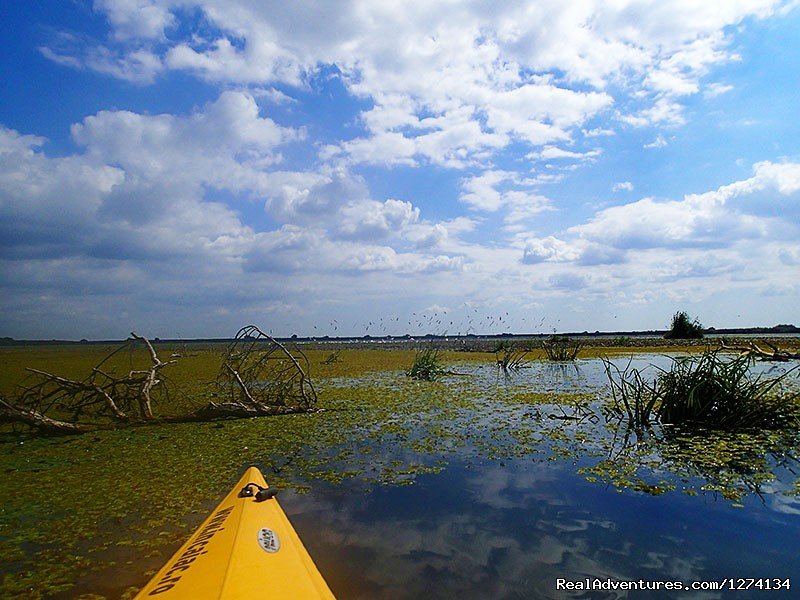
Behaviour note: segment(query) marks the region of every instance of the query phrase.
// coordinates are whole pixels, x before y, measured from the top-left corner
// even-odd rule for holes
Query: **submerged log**
[[[238,403],[225,402],[219,403],[212,402],[190,415],[186,416],[187,421],[197,420],[202,421],[231,418],[244,418],[279,415],[289,414],[293,414],[301,412],[316,412],[316,409],[301,409],[297,407],[289,406],[245,405]],[[174,420],[182,420],[180,416]]]

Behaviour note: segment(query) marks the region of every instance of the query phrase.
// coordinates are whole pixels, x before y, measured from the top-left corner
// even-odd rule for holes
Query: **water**
[[[702,476],[680,477],[665,467],[653,467],[650,474],[676,485],[677,492],[653,495],[590,482],[576,472],[580,467],[597,461],[580,456],[565,459],[551,452],[486,460],[467,443],[441,474],[419,476],[412,487],[385,486],[369,489],[356,479],[337,485],[315,485],[312,495],[285,494],[283,504],[336,595],[342,598],[442,599],[593,598],[670,598],[678,595],[691,598],[760,597],[762,590],[669,592],[604,590],[570,591],[557,589],[557,580],[578,581],[597,578],[604,581],[720,582],[727,578],[776,578],[782,581],[800,574],[800,555],[795,551],[800,534],[800,497],[787,495],[795,478],[791,470],[773,466],[775,477],[759,488],[759,494],[746,494],[732,502],[714,488],[704,492]],[[568,365],[537,363],[506,380],[488,367],[468,369],[472,380],[460,384],[482,389],[488,398],[497,387],[534,388],[556,393],[601,391],[606,381],[602,362],[591,360]],[[668,368],[671,358],[647,356],[634,358],[630,366],[643,369],[652,364]],[[681,485],[700,491],[695,495],[680,493]],[[780,597],[793,597],[797,592],[783,590]],[[754,370],[774,370],[775,366],[759,365]],[[616,360],[621,369],[629,360]],[[491,411],[478,418],[491,420]],[[590,424],[600,435],[601,425]]]
[[[800,530],[798,501],[751,503],[745,511],[718,499],[689,497],[678,494],[656,497],[619,491],[585,482],[563,464],[514,460],[504,463],[486,462],[470,467],[454,462],[440,475],[422,477],[415,486],[379,488],[365,495],[357,486],[320,487],[310,496],[286,496],[283,504],[335,593],[342,598],[606,598],[625,597],[615,592],[568,593],[556,589],[556,579],[581,580],[588,578],[692,582],[737,577],[791,577],[800,573],[796,544]],[[638,597],[672,597],[667,593],[646,592]],[[724,594],[717,592],[692,597],[717,598]],[[750,597],[747,592],[738,592],[736,597]]]

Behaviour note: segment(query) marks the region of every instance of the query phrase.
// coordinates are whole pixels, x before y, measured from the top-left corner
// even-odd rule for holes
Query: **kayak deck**
[[[137,600],[153,598],[176,599],[220,599],[231,600],[241,598],[301,599],[334,598],[303,544],[257,468],[250,466],[237,484],[190,538],[170,559],[137,596]]]

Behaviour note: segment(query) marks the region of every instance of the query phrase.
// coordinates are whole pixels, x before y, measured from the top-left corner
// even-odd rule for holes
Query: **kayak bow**
[[[262,598],[279,599],[334,599],[333,595],[267,484],[257,468],[250,466],[237,484],[191,537],[170,559],[137,596],[137,600],[152,599],[222,599],[226,600]]]

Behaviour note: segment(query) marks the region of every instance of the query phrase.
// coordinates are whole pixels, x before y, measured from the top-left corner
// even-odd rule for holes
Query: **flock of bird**
[[[375,337],[412,335],[416,337],[426,335],[451,336],[509,333],[541,333],[546,324],[547,316],[542,317],[536,324],[534,318],[529,322],[526,317],[514,320],[507,311],[501,314],[482,314],[478,308],[471,308],[466,311],[450,311],[443,309],[414,312],[405,317],[392,315],[362,322],[356,320],[349,329],[342,327],[337,319],[329,321],[327,327],[313,325],[313,336],[347,337],[369,335]],[[547,328],[555,332],[554,324],[548,324]]]

